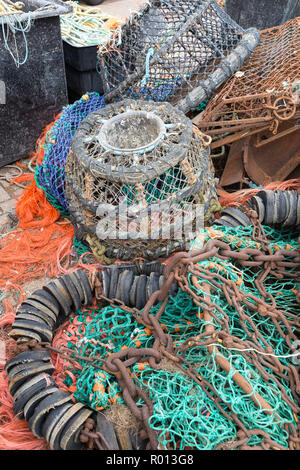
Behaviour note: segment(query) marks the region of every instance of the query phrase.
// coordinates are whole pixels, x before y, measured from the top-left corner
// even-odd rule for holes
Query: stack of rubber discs
[[[55,369],[51,361],[50,351],[42,343],[51,343],[57,327],[66,320],[69,314],[92,304],[94,293],[88,276],[80,269],[69,274],[64,275],[32,293],[19,307],[10,334],[18,343],[20,352],[6,362],[5,369],[8,376],[8,389],[13,398],[13,411],[21,419],[25,419],[34,435],[39,438],[45,438],[51,450],[78,450],[83,448],[81,431],[85,429],[87,421],[93,414],[93,410],[81,403],[74,403],[71,394],[61,391],[52,376]],[[161,287],[165,280],[164,274],[164,265],[158,262],[113,266],[98,272],[98,277],[101,283],[103,297],[120,300],[126,304],[143,308],[150,295]],[[125,444],[124,439],[106,418],[97,416],[99,431],[108,432],[107,437],[114,449],[121,449],[128,445],[134,449],[146,448],[147,440],[140,437],[138,426],[129,429]],[[178,289],[175,282],[171,287],[171,295],[175,295]]]
[[[92,410],[80,403],[74,404],[70,394],[65,392],[61,391],[51,376],[54,370],[50,360],[50,353],[45,350],[33,350],[22,352],[15,356],[6,363],[5,367],[9,380],[9,391],[13,397],[13,411],[20,419],[24,418],[27,422],[30,429],[37,438],[45,438],[52,450],[77,450],[81,449],[82,445],[79,439],[79,435],[84,424],[88,417],[92,414]]]
[[[220,209],[216,192],[214,174],[210,156],[210,139],[202,133],[195,132],[191,121],[180,111],[168,103],[157,103],[126,99],[89,114],[82,122],[74,135],[65,171],[66,177],[66,197],[72,222],[78,239],[89,244],[93,251],[94,246],[100,243],[103,255],[114,260],[118,259],[126,261],[139,257],[149,260],[168,257],[175,251],[185,249],[186,241],[185,236],[182,232],[183,210],[185,219],[190,218],[190,233],[196,234],[195,226],[200,219],[195,208],[202,204],[204,223],[213,219],[213,212]],[[171,214],[169,232],[166,236],[163,231],[166,226],[162,221],[166,214]],[[141,220],[146,228],[146,233],[135,235],[133,227],[141,227]],[[156,222],[158,227],[155,236],[151,236]],[[130,213],[119,212],[125,207]],[[180,237],[176,236],[180,226]]]
[[[260,222],[267,225],[272,225],[281,224],[284,226],[299,226],[300,222],[300,199],[298,191],[284,191],[278,190],[274,191],[266,190],[262,190],[249,200],[248,204],[256,210]]]
[[[54,368],[50,360],[50,353],[43,349],[23,351],[6,362],[5,369],[9,379],[9,391],[13,398],[13,412],[20,419],[25,419],[30,429],[35,436],[46,440],[51,450],[79,450],[84,449],[81,433],[85,428],[91,417],[94,422],[94,410],[80,403],[74,403],[71,394],[60,390],[52,376]],[[145,448],[148,440],[140,437],[140,427],[134,426],[127,431],[128,436],[124,440],[125,432],[120,435],[117,428],[106,418],[104,413],[97,413],[97,427],[105,436],[107,441],[112,449],[132,449],[136,450]]]
[[[32,294],[23,302],[17,312],[10,336],[20,343],[32,340],[48,342],[52,342],[54,328],[59,322],[69,314],[71,310],[77,311],[83,305],[89,305],[92,301],[92,296],[91,287],[88,279],[83,270],[78,270],[74,272],[66,275],[62,278],[58,278]]]
[[[261,190],[254,196],[249,199],[243,207],[239,209],[231,207],[228,207],[222,210],[221,217],[214,222],[214,225],[221,225],[231,227],[244,226],[251,225],[251,222],[247,215],[244,213],[245,209],[252,209],[256,211],[259,222],[265,225],[275,225],[279,224],[283,226],[300,226],[300,199],[298,191],[278,190],[273,191],[269,190]]]
[[[134,269],[126,268],[119,269],[119,266],[114,265],[99,272],[98,275],[100,281],[103,287],[103,294],[106,298],[113,299],[115,298],[121,301],[127,306],[142,309],[145,305],[153,293],[161,289],[166,280],[166,279],[163,273],[163,264],[160,270],[153,270],[150,272],[147,270],[135,274]],[[170,292],[170,296],[175,296],[178,290],[177,282],[175,282],[171,285]]]
[[[42,342],[51,343],[55,330],[66,318],[68,314],[92,303],[93,296],[89,280],[83,270],[78,270],[54,280],[42,288],[35,291],[22,303],[17,312],[10,334],[22,348],[23,344],[29,350],[24,350],[8,361],[5,366],[9,381],[9,391],[13,397],[13,411],[20,418],[25,418],[34,435],[47,440],[52,450],[71,450],[80,449],[79,433],[87,418],[92,414],[92,410],[79,403],[73,404],[70,394],[61,391],[51,376],[55,368],[51,362],[50,354],[47,350],[39,349],[30,350],[29,344],[33,347]]]
[[[214,222],[214,225],[233,227],[242,226],[246,226],[251,225],[251,222],[247,215],[243,213],[240,209],[237,209],[232,207],[228,207],[228,208],[223,209],[221,213],[221,217]]]

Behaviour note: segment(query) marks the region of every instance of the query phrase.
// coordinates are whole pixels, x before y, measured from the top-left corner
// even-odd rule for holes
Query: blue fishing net
[[[65,166],[71,143],[73,136],[79,125],[88,114],[105,106],[104,97],[95,92],[84,95],[77,101],[70,105],[63,108],[60,118],[53,125],[47,135],[44,147],[44,159],[41,165],[37,167],[36,174],[36,179],[37,183],[46,193],[49,198],[51,203],[60,210],[68,210],[68,205],[65,196]]]

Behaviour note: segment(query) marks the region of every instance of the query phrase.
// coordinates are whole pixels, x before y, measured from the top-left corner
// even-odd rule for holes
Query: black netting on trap
[[[106,95],[106,102],[126,97],[137,99],[173,102],[186,112],[208,99],[217,88],[237,70],[249,56],[259,42],[259,33],[254,28],[245,31],[234,22],[214,0],[174,0],[156,1],[152,0],[132,15],[121,29],[121,34],[115,34],[107,45],[99,48],[98,59]]]
[[[210,159],[209,142],[203,134],[194,132],[191,121],[180,111],[167,103],[158,103],[127,99],[90,114],[82,123],[74,136],[66,167],[66,195],[77,238],[98,246],[107,257],[124,260],[139,256],[150,259],[166,256],[176,250],[184,248],[190,240],[186,233],[182,233],[183,221],[190,232],[194,233],[196,224],[209,219],[213,211],[219,209],[214,181],[214,175]],[[143,236],[139,235],[143,224]],[[179,229],[183,239],[178,238]]]

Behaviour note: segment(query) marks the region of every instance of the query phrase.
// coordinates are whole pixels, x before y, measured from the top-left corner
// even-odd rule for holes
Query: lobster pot
[[[107,102],[115,101],[118,97],[170,102],[177,105],[185,112],[198,106],[202,101],[207,100],[218,87],[241,67],[259,42],[259,32],[254,29],[244,30],[234,22],[214,0],[168,0],[164,1],[150,0],[123,25],[121,33],[116,33],[107,44],[98,50],[98,58]]]
[[[198,217],[203,216],[207,221],[218,204],[210,158],[209,139],[203,134],[193,132],[192,122],[180,111],[169,104],[130,100],[128,99],[89,114],[79,127],[74,136],[66,167],[66,198],[77,238],[89,243],[94,252],[98,250],[108,258],[128,260],[137,257],[152,259],[167,256],[174,251],[184,248],[193,236]],[[187,233],[183,229],[183,218],[188,227]]]

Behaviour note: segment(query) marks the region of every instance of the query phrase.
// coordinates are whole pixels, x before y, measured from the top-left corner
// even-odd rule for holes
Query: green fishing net
[[[170,297],[159,322],[165,332],[170,334],[178,356],[184,359],[180,370],[171,360],[163,359],[159,369],[154,369],[145,361],[135,363],[130,369],[135,384],[148,395],[153,404],[153,413],[149,420],[150,427],[157,432],[160,449],[215,449],[224,444],[237,442],[241,426],[252,432],[246,444],[253,448],[263,443],[266,433],[273,443],[288,448],[290,444],[289,435],[297,426],[297,402],[291,386],[291,369],[294,365],[294,357],[291,353],[291,342],[296,338],[297,290],[299,286],[295,284],[296,272],[294,267],[286,267],[287,276],[278,276],[275,270],[270,272],[263,281],[263,290],[258,282],[263,272],[263,266],[242,266],[233,258],[210,257],[195,266],[214,274],[211,293],[202,291],[203,283],[208,281],[194,273],[188,273],[189,289],[201,298],[209,294],[212,306],[210,323],[214,328],[212,351],[200,343],[206,340],[206,322],[203,307],[195,303],[190,292],[180,288],[176,297]],[[99,305],[75,313],[66,329],[65,345],[81,357],[74,363],[66,365],[65,386],[73,391],[75,400],[88,405],[96,411],[105,409],[116,403],[124,403],[121,389],[115,377],[101,368],[102,362],[110,355],[127,347],[152,348],[154,341],[151,331],[136,321],[135,315],[116,307]],[[202,230],[193,245],[194,249],[203,247],[209,239],[216,238],[229,244],[231,249],[258,248],[261,243],[252,238],[253,227],[215,227]],[[286,228],[276,229],[264,226],[270,252],[275,253],[278,249],[297,250],[298,246],[296,234]],[[244,295],[238,306],[225,296],[218,274],[233,281]],[[254,305],[253,296],[266,302],[284,312],[284,319],[280,318],[275,321],[271,316],[260,314],[250,306]],[[242,345],[242,349],[226,345],[218,335],[227,329],[235,340],[235,345]],[[251,384],[251,393],[245,393],[233,378],[238,373]],[[271,407],[269,414],[254,401],[259,394]],[[229,372],[220,367],[217,356],[224,358],[230,365]],[[280,372],[269,359],[267,351],[283,366]],[[149,311],[154,316],[160,307],[160,302]],[[198,382],[185,372],[190,370],[198,378]],[[198,279],[197,289],[192,281],[192,274]],[[260,346],[266,351],[265,356],[256,350]],[[144,401],[140,398],[136,406],[142,406]],[[86,357],[94,359],[92,363],[85,361]],[[193,341],[201,335],[201,342]]]

